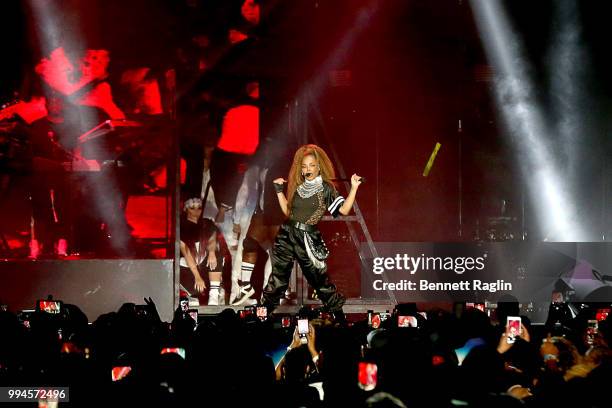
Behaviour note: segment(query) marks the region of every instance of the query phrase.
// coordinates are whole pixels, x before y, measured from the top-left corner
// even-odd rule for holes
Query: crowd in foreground
[[[58,314],[40,310],[27,314],[15,314],[8,310],[0,311],[0,386],[64,386],[70,388],[70,402],[60,402],[58,406],[89,406],[102,403],[118,406],[153,406],[295,407],[608,407],[610,402],[607,385],[612,378],[612,320],[605,313],[610,305],[593,304],[570,308],[568,304],[551,304],[548,321],[543,325],[532,325],[525,316],[519,321],[520,329],[505,324],[519,314],[518,303],[500,303],[491,319],[486,312],[459,304],[451,311],[435,309],[420,314],[413,303],[400,305],[379,325],[380,315],[371,315],[355,322],[306,308],[296,316],[270,316],[264,320],[255,313],[239,313],[229,308],[215,316],[195,316],[178,308],[171,323],[162,322],[152,301],[148,298],[145,305],[124,304],[118,311],[99,316],[92,324],[75,305],[62,304]],[[308,319],[306,331],[298,330],[297,320]],[[410,327],[398,327],[398,322],[408,322]]]

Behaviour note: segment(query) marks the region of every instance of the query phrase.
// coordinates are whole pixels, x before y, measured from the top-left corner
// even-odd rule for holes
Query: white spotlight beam
[[[578,16],[578,8],[575,0],[554,2],[557,29],[554,34],[550,55],[551,66],[555,68],[551,72],[552,89],[551,94],[557,119],[557,129],[563,146],[566,162],[566,171],[567,177],[572,177],[576,174],[577,166],[577,147],[580,136],[585,135],[582,126],[584,119],[582,114],[584,107],[582,103],[584,99],[583,89],[584,89],[583,75],[587,69],[585,50],[580,44],[581,31]]]
[[[62,25],[62,16],[68,11],[59,7],[54,0],[29,0],[36,29],[43,53],[48,53],[58,47],[70,46],[85,49],[87,40],[77,28],[68,29]],[[120,189],[115,179],[102,171],[98,180],[91,185],[96,198],[93,202],[100,214],[102,214],[111,236],[110,243],[119,254],[129,255],[128,247],[130,232],[126,224],[116,212],[122,210],[109,204],[108,197],[120,197]],[[80,120],[84,123],[95,123],[97,119],[92,113],[80,113]],[[115,204],[119,199],[111,201]],[[74,132],[82,130],[78,129]]]
[[[499,0],[471,0],[472,8],[474,12],[478,29],[488,58],[496,73],[495,94],[506,125],[511,134],[520,155],[520,162],[523,175],[531,190],[532,198],[542,230],[550,234],[549,240],[560,241],[580,241],[582,233],[576,224],[574,215],[570,208],[570,199],[555,164],[554,157],[547,144],[546,129],[541,111],[534,94],[532,81],[528,72],[528,61],[523,55],[520,39],[512,30]]]

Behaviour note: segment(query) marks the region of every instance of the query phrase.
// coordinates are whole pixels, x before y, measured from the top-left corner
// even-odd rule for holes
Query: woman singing
[[[336,177],[333,166],[325,151],[316,145],[310,144],[301,147],[296,151],[290,171],[286,198],[282,185],[288,181],[280,177],[273,181],[280,207],[288,219],[280,228],[272,250],[272,270],[268,283],[263,292],[262,302],[270,311],[274,309],[287,288],[294,260],[298,261],[304,276],[330,312],[341,312],[345,299],[330,282],[325,261],[328,255],[328,251],[323,241],[317,225],[327,209],[334,216],[349,214],[354,202],[357,190],[362,179],[354,173],[351,178],[351,189],[347,198],[340,196],[331,181]]]

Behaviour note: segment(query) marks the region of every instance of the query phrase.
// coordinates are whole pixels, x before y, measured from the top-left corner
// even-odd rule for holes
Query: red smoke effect
[[[259,141],[259,108],[251,105],[242,105],[229,109],[224,118],[221,137],[217,145],[218,148],[227,152],[250,155],[254,154],[257,148]]]
[[[164,222],[159,222],[166,218],[166,197],[160,196],[129,196],[125,214],[129,225],[133,228],[132,235],[136,238],[157,238],[166,236],[166,226]]]
[[[163,113],[161,94],[159,84],[157,80],[153,78],[147,78],[151,70],[145,66],[140,68],[130,69],[124,72],[121,77],[121,83],[127,86],[132,94],[136,96],[136,102],[129,113],[154,115]]]

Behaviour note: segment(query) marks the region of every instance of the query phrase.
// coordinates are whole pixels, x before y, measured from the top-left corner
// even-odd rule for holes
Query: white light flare
[[[553,241],[582,241],[582,233],[576,222],[575,214],[570,196],[555,164],[554,156],[548,144],[547,130],[541,110],[533,91],[533,84],[528,71],[529,63],[523,55],[520,39],[511,28],[502,6],[499,0],[471,0],[472,7],[486,54],[496,73],[495,91],[497,102],[520,158],[520,164],[523,176],[530,188],[533,205],[536,210],[541,229],[546,234],[545,239]]]

